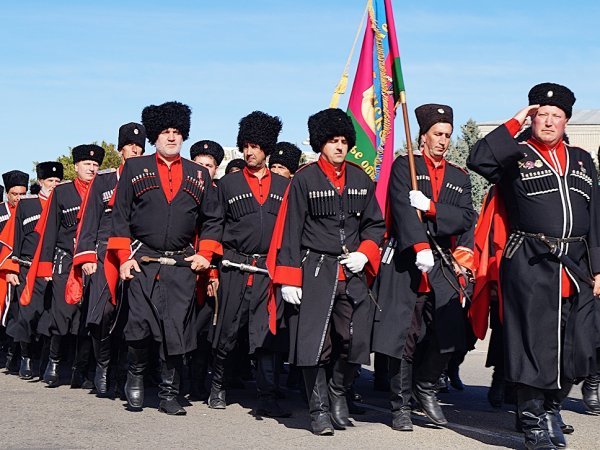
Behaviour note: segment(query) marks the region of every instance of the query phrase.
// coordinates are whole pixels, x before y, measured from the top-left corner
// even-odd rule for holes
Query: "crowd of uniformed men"
[[[150,377],[158,382],[159,410],[170,415],[185,415],[179,396],[207,401],[209,408],[226,409],[226,392],[253,363],[257,390],[256,415],[288,417],[278,379],[287,360],[288,384],[303,380],[313,434],[329,435],[353,425],[349,417],[360,412],[352,386],[362,364],[370,364],[370,353],[376,352],[376,381],[391,392],[392,428],[411,432],[413,409],[419,407],[435,425],[447,424],[436,395],[448,385],[463,389],[458,367],[477,337],[484,339],[489,320],[492,330],[488,362],[495,370],[488,398],[493,407],[515,398],[518,427],[524,432],[526,448],[566,447],[565,435],[575,430],[560,418],[561,405],[574,383],[581,382],[585,405],[599,414],[597,351],[600,341],[596,327],[600,313],[595,297],[600,291],[600,239],[597,172],[589,152],[568,145],[564,133],[576,97],[566,86],[543,82],[529,91],[529,105],[473,146],[466,165],[494,184],[480,214],[473,210],[469,172],[444,159],[453,133],[453,108],[431,103],[416,108],[420,148],[414,158],[414,180],[408,156],[397,157],[392,167],[385,221],[371,179],[357,166],[346,161],[347,151],[355,146],[356,135],[352,120],[340,109],[325,109],[308,118],[309,141],[319,160],[299,168],[301,152],[294,144],[277,141],[283,124],[279,118],[256,110],[240,120],[236,144],[243,157],[228,164],[225,177],[213,178],[225,154],[220,144],[206,139],[191,145],[189,160],[179,153],[190,131],[191,108],[176,101],[143,109],[140,123],[127,123],[119,128],[118,147],[122,161],[120,168],[100,171],[105,149],[96,145],[78,145],[71,150],[77,178],[63,183],[63,165],[55,161],[37,164],[37,183],[29,187],[29,175],[16,169],[3,174],[6,201],[0,205],[0,303],[7,371],[27,380],[39,376],[50,388],[60,385],[60,366],[72,361],[71,387],[94,390],[98,397],[121,396],[132,410],[144,408],[144,387]],[[190,385],[184,393],[180,383],[185,373]],[[156,151],[146,155],[146,140]]]

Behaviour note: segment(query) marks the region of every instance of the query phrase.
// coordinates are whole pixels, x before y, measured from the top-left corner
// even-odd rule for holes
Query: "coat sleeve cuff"
[[[76,254],[73,259],[73,265],[76,266],[82,266],[83,264],[90,263],[97,263],[97,256],[95,251],[87,251]]]
[[[430,201],[430,207],[428,211],[426,212],[425,213],[426,217],[430,218],[431,219],[435,219],[436,215],[436,208],[435,203],[434,201]]]
[[[216,241],[208,239],[204,239],[199,242],[199,248],[197,253],[205,258],[210,262],[215,254],[221,256],[223,255],[223,249],[222,244]]]
[[[430,245],[428,243],[424,242],[420,242],[413,245],[413,249],[415,253],[415,254],[423,250],[430,249]]]
[[[507,128],[509,133],[514,137],[521,129],[521,125],[516,118],[512,118],[505,123],[506,128]]]
[[[285,266],[277,266],[273,279],[273,284],[285,285],[289,285],[298,287],[302,287],[302,278],[303,272],[301,268]]]
[[[130,250],[131,243],[131,239],[127,237],[110,237],[107,246],[107,250]]]
[[[37,277],[52,277],[52,274],[53,266],[52,262],[39,262],[36,274]]]
[[[474,272],[474,252],[470,249],[466,247],[459,246],[454,250],[453,255],[456,260],[460,266],[464,267]]]
[[[372,275],[376,275],[380,264],[381,257],[381,253],[378,244],[371,240],[363,240],[356,251],[362,253],[367,256],[368,260],[369,267],[367,269]]]

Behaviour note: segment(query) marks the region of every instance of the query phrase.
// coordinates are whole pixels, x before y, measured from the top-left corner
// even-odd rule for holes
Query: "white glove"
[[[302,297],[302,288],[294,286],[286,285],[282,285],[281,289],[281,293],[284,301],[293,305],[300,305]]]
[[[426,249],[419,251],[416,255],[416,260],[415,264],[420,271],[424,273],[429,273],[434,266],[434,257],[431,249]]]
[[[344,259],[340,260],[340,263],[344,265],[353,273],[358,273],[362,271],[365,265],[369,261],[366,255],[360,252],[353,252],[346,255]]]
[[[429,211],[431,204],[431,200],[427,197],[419,190],[411,190],[409,193],[410,205],[415,208],[425,212]]]

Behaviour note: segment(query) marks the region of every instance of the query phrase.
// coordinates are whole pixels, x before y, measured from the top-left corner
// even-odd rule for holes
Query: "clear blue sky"
[[[53,159],[75,145],[104,140],[115,143],[120,124],[139,120],[143,106],[176,99],[192,106],[191,138],[184,144],[184,155],[195,140],[213,138],[225,146],[235,146],[239,118],[256,109],[281,116],[284,123],[281,139],[300,144],[306,137],[307,116],[327,106],[340,76],[366,3],[362,0],[144,1],[22,1],[4,3],[0,15],[0,124],[2,148],[0,172],[16,168],[32,172],[32,162]],[[569,86],[577,95],[576,109],[600,108],[600,36],[597,31],[600,6],[592,1],[501,2],[449,1],[397,1],[393,2],[409,107],[429,102],[447,103],[454,108],[456,128],[470,117],[480,121],[507,118],[526,104],[528,88],[539,82],[552,81]],[[402,145],[402,121],[398,119],[397,146]],[[339,105],[346,107],[349,91]]]

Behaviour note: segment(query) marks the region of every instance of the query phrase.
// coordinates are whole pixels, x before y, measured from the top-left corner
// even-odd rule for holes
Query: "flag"
[[[394,129],[395,107],[405,89],[402,74],[394,21],[391,0],[368,0],[368,19],[356,73],[348,107],[348,113],[352,120],[356,131],[356,147],[348,152],[347,160],[359,165],[377,183],[376,196],[382,210],[386,211],[387,189],[394,156]]]

